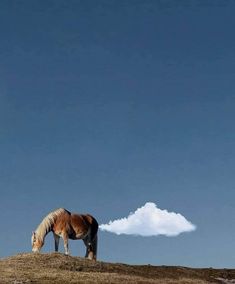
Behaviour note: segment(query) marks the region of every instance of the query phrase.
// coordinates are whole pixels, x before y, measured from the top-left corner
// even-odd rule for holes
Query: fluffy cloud
[[[148,236],[156,236],[160,235],[171,236],[176,236],[180,234],[180,233],[194,231],[197,227],[190,222],[181,214],[159,209],[155,203],[149,202],[143,206],[137,209],[134,213],[130,213],[128,217],[126,217],[112,221],[107,224],[103,224],[99,226],[101,230],[110,232],[118,235],[123,234],[131,235]]]

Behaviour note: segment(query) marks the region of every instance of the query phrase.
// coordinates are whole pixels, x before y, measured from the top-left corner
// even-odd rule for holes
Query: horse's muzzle
[[[41,252],[40,251],[38,248],[34,248],[33,247],[32,252],[37,253]]]

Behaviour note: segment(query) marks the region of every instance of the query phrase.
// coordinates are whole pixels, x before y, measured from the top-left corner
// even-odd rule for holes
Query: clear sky
[[[80,213],[91,212],[101,224],[126,216],[147,202],[154,202],[162,209],[180,213],[197,226],[197,230],[174,237],[143,237],[116,235],[106,232],[99,232],[99,258],[105,261],[151,264],[180,265],[202,267],[235,267],[235,261],[235,111],[235,2],[231,0],[159,0],[133,1],[97,0],[69,1],[55,0],[15,1],[1,0],[0,5],[0,198],[0,257],[31,251],[30,239],[32,232],[48,212],[60,207]],[[85,250],[81,241],[70,241],[72,255],[84,255]],[[51,236],[47,237],[44,251],[51,251],[54,247]]]

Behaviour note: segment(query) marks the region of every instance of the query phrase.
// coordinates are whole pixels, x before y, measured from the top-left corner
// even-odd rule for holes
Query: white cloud
[[[143,206],[137,209],[134,213],[130,213],[128,217],[126,217],[112,221],[107,224],[103,224],[99,226],[101,230],[110,232],[118,235],[123,234],[131,235],[148,236],[156,236],[160,235],[171,236],[176,236],[180,234],[180,233],[194,231],[197,227],[190,222],[181,214],[159,209],[155,203],[149,202]]]

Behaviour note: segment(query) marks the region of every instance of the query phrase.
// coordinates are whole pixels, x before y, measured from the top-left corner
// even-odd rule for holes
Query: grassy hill
[[[130,265],[114,263],[96,262],[87,260],[83,258],[67,256],[61,253],[41,254],[21,254],[0,260],[0,284],[9,283],[15,284],[32,283],[59,283],[63,284],[72,283],[121,283],[136,284],[140,283],[145,284],[151,283],[168,284],[173,284],[177,283],[184,284],[225,283],[235,283],[235,269],[195,269],[183,267],[154,266],[148,265]]]

